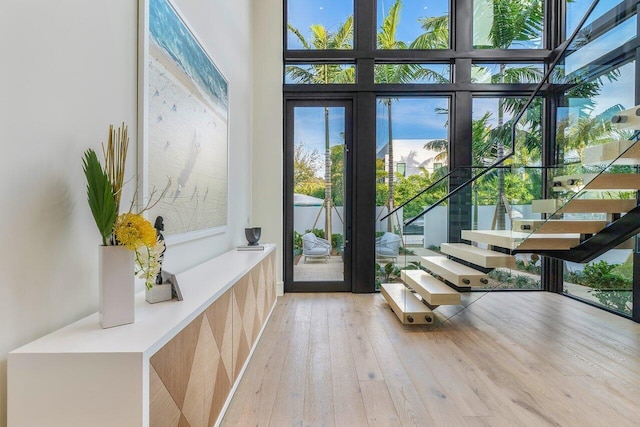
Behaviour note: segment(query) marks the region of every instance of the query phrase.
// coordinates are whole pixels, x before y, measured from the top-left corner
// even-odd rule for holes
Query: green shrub
[[[331,243],[333,248],[340,249],[343,243],[343,235],[341,234],[332,234]]]
[[[598,262],[586,264],[582,272],[571,272],[565,273],[564,280],[568,282],[574,283],[600,290],[628,290],[632,289],[632,279],[619,274],[618,271],[626,271],[621,269],[619,264],[610,264],[603,260]]]
[[[301,250],[302,248],[302,234],[299,233],[294,230],[293,235],[293,244],[294,250]]]
[[[534,279],[530,277],[522,275],[515,275],[507,271],[497,270],[493,270],[487,275],[492,279],[498,282],[511,285],[510,287],[517,289],[540,289],[540,281]]]
[[[305,232],[305,234],[311,232],[317,237],[320,238],[325,239],[325,231],[322,229],[316,229],[310,230],[312,229],[307,229]]]
[[[593,289],[592,293],[598,300],[602,304],[607,307],[615,310],[621,312],[630,314],[630,311],[626,304],[632,300],[632,291],[616,290],[607,290]]]
[[[586,285],[596,289],[631,289],[633,282],[612,272],[619,264],[610,264],[605,261],[598,261],[600,262],[587,264],[583,270],[583,274],[586,281]]]
[[[530,263],[529,261],[528,263],[522,260],[518,259],[515,263],[516,269],[521,271],[528,272],[536,274],[541,274],[541,266],[535,264],[537,263],[533,261],[533,258]]]

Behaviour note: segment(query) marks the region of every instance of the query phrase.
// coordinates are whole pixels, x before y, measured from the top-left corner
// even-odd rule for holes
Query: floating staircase
[[[640,165],[640,145],[635,141],[615,141],[584,149],[584,164],[604,165],[602,173],[580,173],[555,176],[550,181],[551,193],[564,199],[533,200],[531,212],[546,215],[549,219],[512,219],[512,230],[461,230],[461,239],[472,243],[441,243],[440,250],[444,256],[426,256],[421,258],[421,269],[400,271],[402,283],[386,283],[381,286],[382,293],[403,324],[433,324],[435,317],[432,310],[441,305],[459,305],[462,300],[460,291],[489,287],[488,270],[498,268],[515,269],[515,254],[532,253],[573,262],[588,262],[613,248],[633,248],[634,236],[640,232],[640,207],[636,198],[602,198],[605,191],[612,192],[607,196],[618,197],[628,191],[640,191],[640,173],[609,173],[609,166]],[[566,215],[596,214],[607,219],[580,219],[562,218]]]

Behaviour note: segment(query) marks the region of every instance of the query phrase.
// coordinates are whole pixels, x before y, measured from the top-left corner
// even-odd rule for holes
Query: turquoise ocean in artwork
[[[165,0],[149,0],[149,31],[151,39],[162,48],[191,79],[211,98],[212,102],[226,112],[228,105],[228,98],[227,83],[193,35],[186,26],[171,5]]]

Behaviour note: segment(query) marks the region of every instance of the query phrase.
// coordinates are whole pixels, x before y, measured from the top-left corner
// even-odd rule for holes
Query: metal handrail
[[[401,209],[407,204],[418,198],[420,196],[430,190],[435,186],[442,182],[444,180],[451,176],[455,172],[464,167],[457,167],[449,172],[438,180],[422,190],[412,197],[404,202],[379,220],[383,221],[396,212]]]

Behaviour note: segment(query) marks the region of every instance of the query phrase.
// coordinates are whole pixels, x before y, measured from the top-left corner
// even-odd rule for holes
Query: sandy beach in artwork
[[[165,219],[165,236],[203,229],[224,226],[227,222],[227,133],[228,123],[226,112],[202,90],[172,59],[167,53],[154,42],[150,41],[148,104],[148,194],[155,190],[159,193],[171,181],[171,186],[164,199],[150,211],[150,219],[160,214]]]

